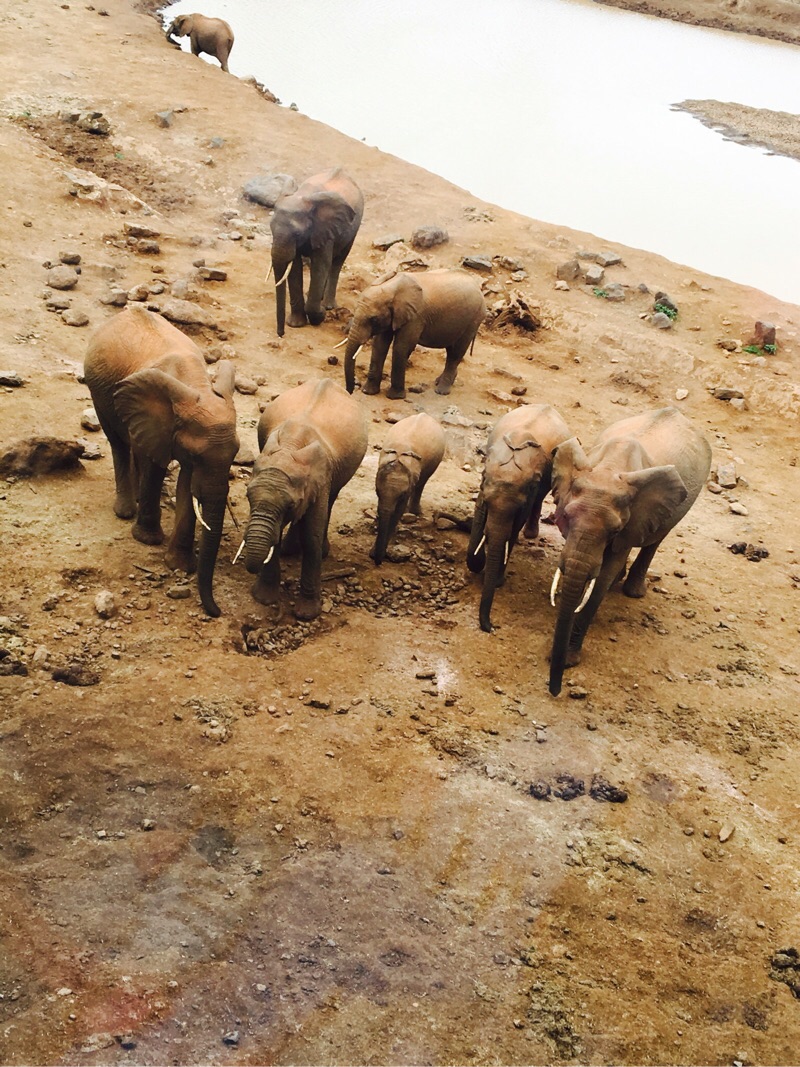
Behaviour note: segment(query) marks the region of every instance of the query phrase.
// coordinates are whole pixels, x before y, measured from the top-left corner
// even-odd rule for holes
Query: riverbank
[[[796,818],[800,691],[796,663],[800,509],[800,306],[618,242],[506,211],[434,175],[263,98],[254,86],[167,44],[158,23],[122,0],[102,7],[31,0],[0,15],[7,47],[0,100],[4,222],[0,244],[0,456],[34,435],[84,441],[79,467],[33,477],[12,472],[0,482],[0,1027],[5,1064],[250,1063],[791,1063],[798,1047]],[[553,404],[585,445],[614,420],[674,403],[703,430],[713,449],[713,474],[687,518],[657,552],[642,601],[610,591],[557,701],[546,690],[554,614],[548,596],[563,541],[552,522],[515,546],[485,634],[477,623],[482,580],[465,569],[467,536],[435,513],[472,514],[489,426],[523,402]],[[429,267],[457,266],[471,256],[498,322],[484,324],[449,397],[434,392],[444,353],[415,350],[406,401],[356,394],[369,417],[370,450],[333,509],[321,617],[303,624],[292,614],[300,567],[284,561],[284,617],[276,626],[250,594],[251,578],[237,562],[260,409],[275,395],[311,377],[343,382],[339,343],[362,288],[406,257]],[[240,450],[214,584],[222,616],[204,616],[193,579],[167,569],[163,546],[143,546],[114,514],[111,450],[92,426],[82,364],[90,335],[130,300],[179,316],[213,367],[220,357],[234,360]],[[320,325],[276,335],[268,211],[242,195],[246,181],[269,170],[304,177],[339,163],[365,192],[365,218],[339,283],[339,309]],[[397,417],[427,410],[445,427],[448,453],[423,494],[421,518],[401,525],[394,560],[372,564],[378,450]],[[446,229],[450,240],[429,250],[385,245],[426,225]],[[776,324],[776,350],[748,351],[757,319]],[[650,321],[660,291],[680,309],[671,327]],[[174,472],[163,496],[165,528],[173,525]]]
[[[684,111],[692,114],[706,126],[722,134],[725,138],[747,146],[765,149],[774,154],[800,160],[800,115],[755,108],[735,103],[725,103],[713,100],[687,100],[673,106],[673,110]]]
[[[800,4],[795,0],[766,0],[757,4],[727,0],[624,0],[593,0],[597,3],[693,25],[760,36],[796,45],[800,43]]]

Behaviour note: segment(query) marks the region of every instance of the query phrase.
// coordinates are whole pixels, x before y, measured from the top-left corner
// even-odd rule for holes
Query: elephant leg
[[[136,501],[133,476],[131,451],[129,443],[119,436],[114,429],[101,418],[100,422],[111,447],[115,479],[115,491],[114,514],[121,519],[131,519],[136,513]]]
[[[327,532],[327,502],[321,504],[318,500],[301,520],[301,538],[303,549],[299,594],[295,603],[295,614],[298,619],[306,621],[318,617],[321,612],[321,569],[323,548]]]
[[[418,516],[421,514],[421,496],[429,477],[421,476],[411,493],[407,504],[406,511]]]
[[[198,56],[201,54],[201,49],[199,41],[195,34],[190,34],[190,43],[191,51],[193,55]]]
[[[333,257],[324,296],[324,307],[331,310],[337,306],[336,299],[336,295],[339,277],[343,265],[351,250],[353,242],[352,241],[340,255]]]
[[[528,516],[525,524],[523,533],[525,538],[531,540],[538,537],[542,506],[545,498],[550,488],[550,480],[541,479],[539,485],[533,498]]]
[[[635,560],[630,569],[623,586],[623,593],[627,596],[633,598],[640,598],[644,596],[646,591],[646,581],[647,571],[659,546],[663,540],[663,538],[653,544],[641,548]]]
[[[410,356],[416,346],[414,342],[409,344],[399,333],[395,337],[392,350],[391,382],[386,394],[389,399],[402,399],[406,397],[405,379],[406,367]]]
[[[300,329],[308,324],[303,294],[303,264],[301,255],[297,255],[293,263],[288,279],[290,307],[290,314],[288,318],[288,326]]]
[[[459,365],[463,359],[472,337],[467,336],[460,338],[457,342],[446,349],[446,360],[444,370],[436,380],[435,390],[438,394],[447,395],[455,381]]]
[[[281,577],[280,564],[280,551],[275,551],[269,563],[263,564],[250,590],[251,594],[256,601],[272,610],[270,613],[271,621],[276,622],[280,619],[282,613],[280,602],[280,581]]]
[[[221,65],[221,68],[224,72],[229,73],[228,63],[228,59],[230,52],[230,48],[224,45],[218,49],[218,54],[217,56]]]
[[[379,393],[384,365],[392,339],[391,331],[374,335],[372,342],[372,351],[370,365],[367,378],[362,388],[363,393],[370,395]]]
[[[161,524],[161,508],[160,499],[161,491],[167,470],[157,465],[146,457],[139,455],[137,459],[139,470],[139,490],[137,519],[132,529],[132,536],[143,544],[158,545],[164,542],[164,534]]]
[[[176,491],[176,509],[174,526],[166,548],[166,563],[171,569],[180,570],[190,574],[195,573],[197,565],[194,550],[195,524],[195,516],[191,498],[191,471],[189,467],[181,466],[179,473]]]

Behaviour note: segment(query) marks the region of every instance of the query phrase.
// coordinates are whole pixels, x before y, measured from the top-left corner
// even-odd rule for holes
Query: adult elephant
[[[234,36],[229,24],[222,19],[209,17],[196,13],[178,15],[166,29],[167,40],[180,47],[172,38],[189,36],[192,54],[197,56],[202,53],[214,56],[219,61],[223,71],[228,72],[228,58],[234,42]]]
[[[160,316],[134,305],[111,318],[92,336],[85,360],[84,373],[99,421],[111,445],[116,483],[115,514],[122,519],[137,518],[131,532],[136,540],[151,545],[163,543],[160,496],[168,465],[174,459],[180,464],[176,494],[175,521],[165,554],[168,566],[197,574],[200,599],[207,614],[216,617],[221,613],[213,597],[212,585],[227,500],[229,471],[239,447],[233,398],[235,371],[230,361],[219,361],[214,384],[208,379],[204,357],[193,341]],[[197,562],[194,555],[195,518],[202,526]],[[134,487],[131,459],[139,478]]]
[[[602,600],[613,583],[624,575],[630,550],[641,548],[625,579],[622,591],[631,598],[645,595],[647,570],[662,539],[689,511],[709,474],[712,453],[708,442],[690,420],[670,406],[622,420],[605,429],[587,455],[574,437],[557,448],[553,465],[553,495],[557,505],[556,522],[566,540],[550,593],[553,605],[559,580],[563,575],[563,589],[551,652],[549,691],[554,696],[560,693],[564,668],[579,663],[584,636]]]
[[[272,269],[276,282],[277,334],[283,337],[285,325],[286,287],[288,283],[290,302],[289,326],[319,325],[325,318],[325,309],[335,308],[339,274],[361,224],[364,202],[360,189],[342,168],[338,167],[310,177],[293,193],[278,199],[270,223],[272,234]],[[304,299],[303,257],[310,259],[310,279],[307,298]]]
[[[483,476],[475,508],[467,556],[467,567],[476,574],[485,570],[479,613],[480,628],[488,633],[492,629],[490,616],[495,590],[503,584],[508,560],[521,530],[531,539],[537,536],[542,504],[551,487],[552,453],[555,448],[570,437],[570,431],[560,414],[551,405],[541,404],[516,408],[500,418],[490,432],[487,442]]]
[[[478,329],[486,314],[484,298],[477,279],[463,271],[443,269],[424,273],[391,273],[363,291],[358,301],[349,330],[345,352],[345,383],[349,393],[355,389],[355,358],[360,347],[372,340],[372,353],[369,371],[361,391],[367,394],[378,394],[388,349],[392,346],[391,383],[386,395],[393,400],[406,397],[405,376],[407,362],[417,344],[430,348],[447,349],[445,368],[436,380],[436,393],[448,394],[455,380],[460,362],[474,341]]]
[[[378,498],[378,519],[376,539],[370,554],[379,567],[385,558],[388,545],[396,530],[399,520],[406,511],[419,515],[421,495],[429,479],[441,462],[445,449],[445,433],[439,422],[427,413],[421,412],[402,419],[391,428],[382,447],[376,479],[376,490]]]
[[[302,558],[299,596],[294,607],[298,619],[313,619],[321,612],[321,563],[329,548],[327,534],[331,510],[342,487],[353,477],[365,455],[367,444],[367,419],[361,404],[330,380],[312,380],[284,393],[266,407],[258,423],[259,453],[247,491],[250,510],[243,546],[248,572],[258,575],[250,591],[258,602],[275,607],[279,616],[280,588],[280,559],[283,540],[291,525],[291,547],[299,547]]]

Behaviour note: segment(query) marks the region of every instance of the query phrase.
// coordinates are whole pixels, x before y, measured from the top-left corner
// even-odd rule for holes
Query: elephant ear
[[[318,251],[336,242],[352,223],[356,214],[352,206],[336,192],[320,191],[311,195],[308,199],[314,219],[311,229],[311,246],[314,251]]]
[[[233,363],[229,360],[221,360],[217,365],[217,374],[212,387],[214,393],[223,399],[230,400],[233,395],[235,384],[235,368]]]
[[[578,472],[589,469],[590,464],[577,438],[573,437],[560,444],[553,450],[552,487],[552,493],[559,510],[565,505],[573,480]]]
[[[687,488],[674,465],[664,465],[626,474],[622,476],[634,494],[631,506],[630,518],[623,531],[626,542],[638,547],[650,543],[660,530],[664,528],[688,494]]]
[[[171,376],[155,369],[149,369],[134,373],[119,383],[114,392],[114,401],[117,412],[126,424],[133,445],[160,467],[166,468],[173,457],[173,443],[176,430],[181,422],[188,421],[191,412],[197,405],[200,399],[199,393]]]
[[[422,288],[411,276],[403,275],[398,280],[392,300],[392,327],[394,331],[398,331],[420,315],[424,307],[424,296]]]

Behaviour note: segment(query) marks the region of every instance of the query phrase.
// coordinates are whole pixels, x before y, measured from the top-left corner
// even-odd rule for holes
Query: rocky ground
[[[28,0],[0,13],[7,49],[0,138],[4,223],[0,236],[0,544],[0,900],[0,1057],[4,1063],[790,1063],[800,1047],[798,829],[798,370],[800,307],[604,239],[520,217],[272,102],[252,86],[167,45],[156,22],[124,0],[99,7]],[[451,267],[468,257],[488,260],[480,274],[493,313],[448,398],[432,391],[442,354],[415,353],[407,402],[365,396],[373,447],[334,510],[322,618],[270,628],[234,555],[240,535],[228,524],[215,582],[221,618],[204,616],[192,582],[166,570],[162,549],[141,546],[112,512],[111,454],[92,424],[81,367],[89,333],[131,299],[159,308],[194,336],[210,360],[235,358],[242,453],[231,477],[232,512],[242,522],[260,404],[302,379],[343,376],[332,358],[359,290],[388,266],[411,260]],[[516,550],[487,635],[476,625],[480,583],[464,569],[466,537],[434,513],[471,514],[487,427],[513,403],[551,401],[585,443],[613,419],[674,402],[705,430],[714,450],[713,475],[693,510],[657,556],[644,601],[609,595],[560,699],[547,695],[547,656],[554,622],[547,595],[561,540],[553,525]],[[243,198],[242,185],[266,171],[305,175],[340,162],[365,190],[365,220],[339,287],[343,309],[321,325],[275,337],[267,210]],[[423,518],[402,530],[396,560],[377,570],[366,555],[373,536],[375,452],[392,420],[422,408],[445,424],[448,454],[423,497]],[[665,330],[651,321],[656,292],[669,293],[680,314]],[[427,224],[447,230],[448,242],[415,251],[410,235]],[[19,444],[36,435],[56,438],[61,469],[41,474],[53,452]],[[776,325],[776,350],[752,343],[756,320]],[[288,565],[287,602],[298,588],[295,564]]]
[[[599,3],[695,25],[751,34],[796,44],[800,43],[800,0],[666,0],[594,0]]]
[[[705,125],[720,132],[725,138],[747,146],[764,149],[770,153],[800,160],[800,115],[749,107],[745,105],[708,100],[687,100],[675,106],[673,110],[684,110],[694,115]]]

